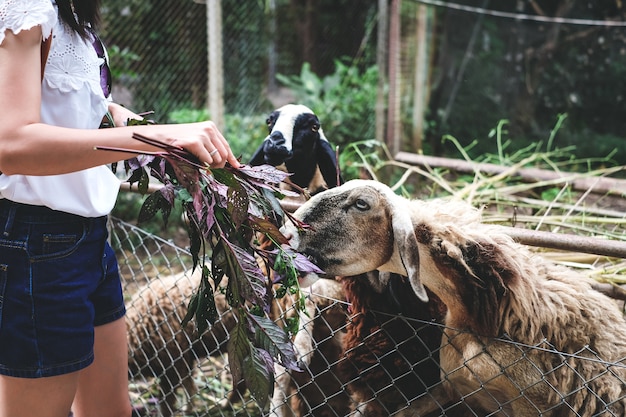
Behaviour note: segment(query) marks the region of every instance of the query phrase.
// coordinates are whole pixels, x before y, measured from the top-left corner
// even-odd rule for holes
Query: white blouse
[[[97,129],[108,107],[109,98],[105,98],[100,83],[100,66],[102,62],[91,43],[85,40],[64,25],[58,14],[56,4],[50,0],[0,0],[0,44],[4,41],[6,30],[16,33],[41,25],[44,38],[53,37],[44,73],[42,88],[41,123],[70,128]],[[95,217],[108,214],[115,204],[120,181],[107,166],[101,166],[67,174],[46,176],[10,175],[0,175],[0,197],[27,204],[48,206],[53,209],[88,217]]]

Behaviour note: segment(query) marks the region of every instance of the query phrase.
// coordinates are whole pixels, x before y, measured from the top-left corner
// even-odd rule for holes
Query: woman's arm
[[[110,129],[72,129],[47,125],[40,122],[41,93],[40,50],[42,37],[40,26],[15,35],[9,30],[0,46],[0,171],[6,174],[51,175],[72,172],[125,159],[117,152],[95,150],[95,146],[135,149],[139,151],[154,151],[159,150],[132,138],[134,132],[189,150],[202,161],[215,167],[222,167],[227,162],[236,167],[240,166],[227,142],[212,121],[186,124],[121,127]],[[118,118],[125,117],[120,110]],[[217,148],[217,153],[210,154]]]

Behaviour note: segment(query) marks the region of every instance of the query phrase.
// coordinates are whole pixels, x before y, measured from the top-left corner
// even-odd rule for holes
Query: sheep
[[[336,375],[343,351],[343,342],[347,317],[346,304],[343,297],[342,285],[339,281],[325,279],[316,281],[310,286],[301,290],[306,297],[305,308],[300,315],[300,328],[292,341],[304,372],[288,372],[278,365],[276,371],[276,386],[270,407],[270,416],[299,416],[330,417],[347,415],[351,399],[343,389]],[[288,302],[274,303],[271,307],[279,309],[271,315],[284,317],[294,313],[293,302],[286,297]],[[287,306],[288,311],[283,310]]]
[[[376,270],[356,276],[341,277],[345,295],[351,307],[351,315],[348,321],[344,343],[344,360],[338,364],[339,375],[352,395],[359,416],[372,417],[384,417],[406,406],[407,399],[415,398],[427,392],[428,387],[434,386],[440,382],[439,354],[442,332],[441,324],[446,312],[446,306],[430,291],[428,304],[419,300],[412,290],[409,281],[401,275],[391,274],[387,277],[380,277]],[[446,410],[446,416],[471,416],[463,403]],[[439,412],[428,415],[440,416]],[[414,367],[418,369],[417,373],[413,372]]]
[[[445,309],[444,304],[435,302],[425,303],[418,299],[411,290],[408,281],[396,274],[390,274],[389,279],[383,286],[379,284],[379,275],[374,271],[357,276],[341,277],[345,295],[351,307],[351,315],[346,328],[346,336],[344,340],[344,353],[346,360],[339,363],[339,374],[353,397],[360,415],[371,417],[385,417],[406,403],[406,398],[412,398],[425,392],[427,387],[439,382],[438,350],[441,339],[441,327],[425,324],[430,321],[441,322]],[[419,377],[411,371],[413,366],[420,366]]]
[[[319,120],[312,110],[302,104],[287,104],[272,112],[267,119],[267,123],[269,134],[255,152],[249,162],[251,166],[266,164],[282,167],[285,171],[291,173],[290,181],[302,189],[306,189],[309,194],[313,195],[322,190],[334,187],[341,183],[335,152],[325,136]]]
[[[480,223],[480,211],[463,202],[448,200],[408,200],[397,195],[386,185],[370,180],[352,180],[339,187],[322,192],[305,203],[293,215],[309,227],[303,228],[288,227],[294,248],[310,257],[328,275],[356,275],[373,269],[407,276],[416,295],[425,302],[429,299],[426,287],[444,302],[447,308],[440,352],[440,363],[443,382],[397,416],[422,416],[439,409],[443,403],[463,400],[498,415],[522,417],[539,415],[552,417],[567,416],[626,415],[626,320],[614,300],[594,290],[588,281],[572,270],[551,263],[516,242],[499,227]]]
[[[218,292],[215,296],[215,302],[219,318],[208,331],[199,336],[194,322],[188,322],[185,326],[181,326],[190,299],[200,284],[201,272],[198,268],[193,274],[181,273],[157,278],[139,287],[126,304],[126,323],[128,339],[129,369],[131,381],[140,375],[159,378],[160,404],[161,412],[164,417],[170,416],[176,408],[176,389],[182,387],[190,400],[197,391],[193,378],[193,370],[198,359],[212,355],[219,355],[225,353],[229,334],[236,324],[236,319],[228,305],[224,294]],[[246,387],[240,386],[229,395],[229,400],[234,402]]]

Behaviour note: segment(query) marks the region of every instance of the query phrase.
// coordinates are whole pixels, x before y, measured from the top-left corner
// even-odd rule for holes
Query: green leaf
[[[209,269],[205,266],[203,266],[202,273],[202,278],[200,288],[198,292],[198,302],[197,309],[195,314],[198,331],[202,333],[207,330],[209,326],[213,324],[218,319],[218,314],[215,302],[214,291],[209,281]]]
[[[199,293],[194,293],[189,302],[186,314],[181,323],[183,327],[194,317],[196,313],[199,300]]]
[[[233,173],[223,168],[219,169],[212,169],[211,172],[215,180],[228,187],[232,187],[237,185],[238,181]]]
[[[274,191],[265,188],[261,188],[260,192],[254,192],[249,195],[250,203],[250,214],[259,218],[267,218],[269,219],[278,225],[282,225],[285,215],[279,200],[276,196]]]
[[[140,193],[145,194],[148,192],[148,189],[150,181],[149,176],[145,169],[141,169],[140,172],[141,173],[138,184],[138,188]]]
[[[189,302],[187,312],[182,321],[183,326],[189,322],[194,316],[196,320],[196,326],[199,332],[202,333],[208,329],[215,322],[219,316],[217,310],[214,297],[214,291],[209,280],[210,272],[206,264],[202,269],[202,276],[199,289],[192,297]]]
[[[144,168],[139,168],[134,170],[133,170],[130,177],[128,178],[127,183],[128,181],[131,185],[137,182],[139,182],[146,173]]]
[[[223,277],[228,266],[228,261],[225,250],[224,245],[224,240],[220,238],[213,249],[211,261],[212,276],[213,276],[215,286],[218,287]]]
[[[297,316],[295,317],[286,317],[285,320],[285,330],[286,330],[288,334],[295,334],[299,329],[299,317]]]
[[[181,188],[177,190],[176,197],[184,203],[189,203],[193,201],[193,198],[187,189],[183,188]]]
[[[158,211],[161,211],[165,222],[167,225],[167,220],[171,212],[172,208],[171,204],[163,195],[160,190],[148,195],[141,208],[138,217],[138,222],[141,223],[147,221],[151,219],[155,216]]]
[[[190,243],[190,251],[192,258],[193,265],[193,269],[195,269],[199,262],[199,256],[203,241],[199,233],[198,229],[190,226],[187,229],[189,237]]]
[[[212,172],[216,180],[222,184],[226,185],[228,189],[227,194],[227,211],[228,211],[235,230],[239,229],[244,221],[247,219],[249,202],[248,193],[240,181],[230,172],[224,169],[215,169]]]

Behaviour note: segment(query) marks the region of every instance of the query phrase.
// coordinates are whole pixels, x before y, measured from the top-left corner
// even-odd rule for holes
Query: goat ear
[[[394,238],[400,258],[407,273],[408,278],[415,293],[420,300],[427,302],[429,298],[423,285],[420,280],[419,271],[420,264],[419,259],[419,248],[412,221],[408,213],[399,204],[392,208],[392,225],[394,234]]]
[[[256,166],[261,165],[265,163],[265,156],[263,148],[264,148],[265,141],[261,143],[261,144],[254,153],[251,159],[250,160],[249,165],[254,166]]]
[[[321,173],[328,187],[331,188],[338,186],[342,181],[339,171],[338,164],[336,159],[335,152],[329,142],[323,135],[323,134],[320,128],[320,137],[318,141],[317,154],[318,165]]]

